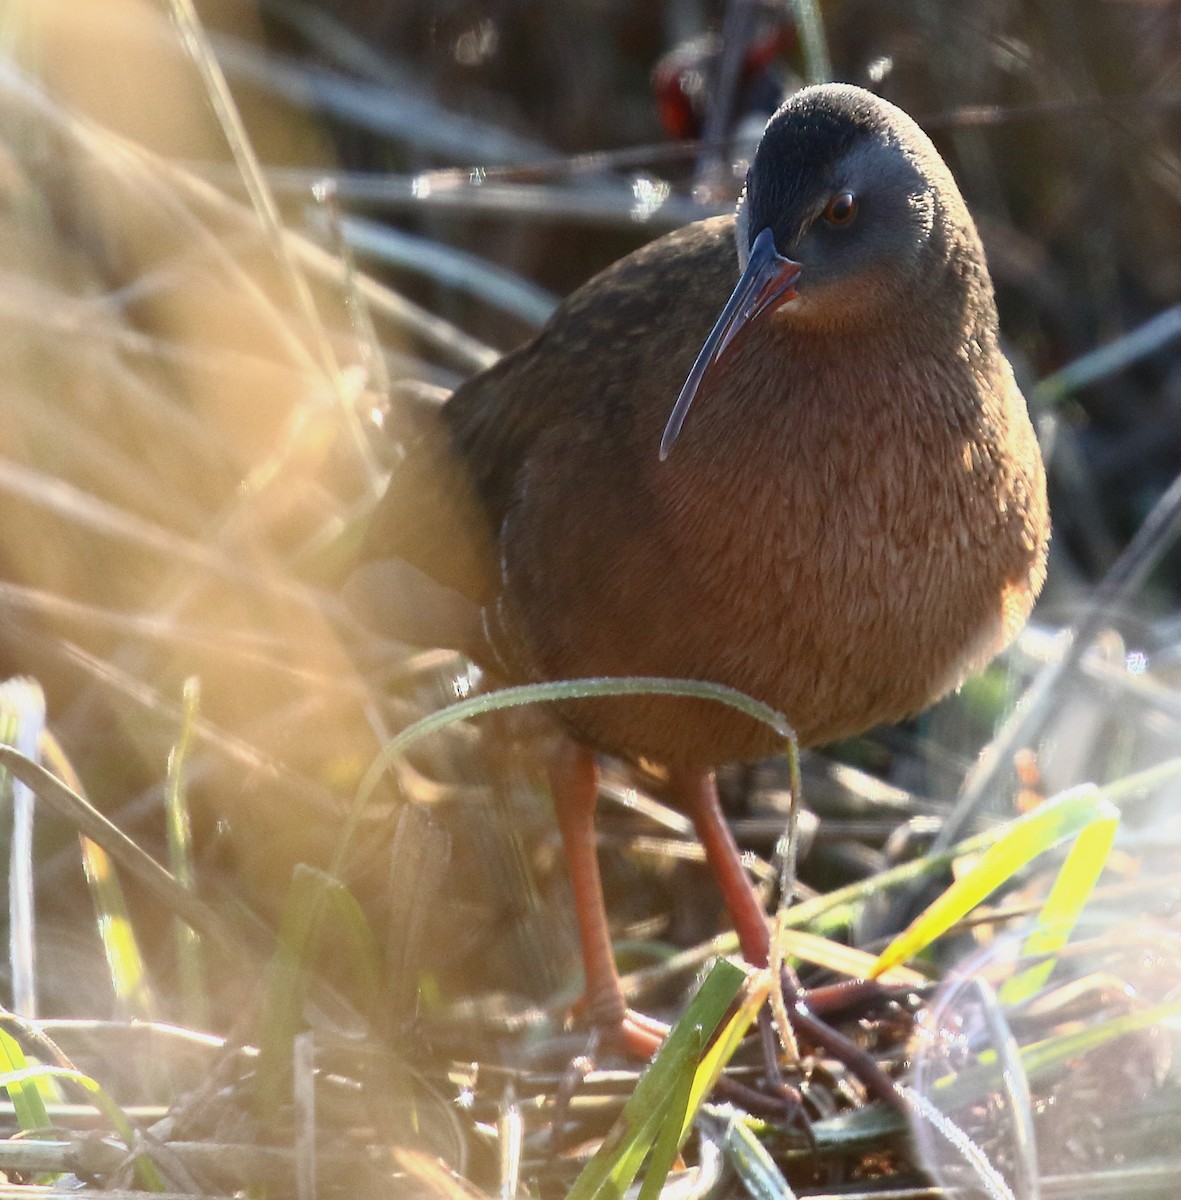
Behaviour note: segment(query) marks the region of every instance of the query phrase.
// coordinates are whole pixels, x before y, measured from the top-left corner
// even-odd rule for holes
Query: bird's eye
[[[835,227],[842,227],[850,225],[857,216],[858,204],[856,197],[850,192],[842,192],[831,197],[823,213],[823,218],[828,225]]]

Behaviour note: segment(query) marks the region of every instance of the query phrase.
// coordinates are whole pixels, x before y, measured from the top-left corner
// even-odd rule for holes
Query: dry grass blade
[[[947,4],[726,6],[724,37],[666,92],[653,91],[652,65],[703,29],[689,7],[350,2],[24,1],[5,11],[0,69],[0,602],[4,675],[35,677],[47,700],[48,757],[0,747],[0,767],[50,811],[13,833],[14,1008],[74,1016],[31,1028],[7,1018],[14,1103],[0,1104],[0,1172],[77,1176],[48,1195],[142,1196],[145,1184],[193,1196],[253,1190],[285,1195],[578,1196],[602,1182],[617,1198],[651,1154],[640,1200],[743,1183],[758,1194],[930,1200],[918,1172],[951,1169],[902,1141],[902,1122],[806,1038],[799,1073],[775,1047],[738,1038],[770,983],[752,984],[712,1049],[689,1038],[657,1090],[604,1048],[590,1065],[583,1031],[562,1025],[577,984],[567,888],[539,765],[553,735],[539,710],[446,708],[484,685],[453,654],[422,655],[364,632],[337,601],[338,574],[412,424],[399,406],[423,382],[449,388],[542,325],[555,298],[657,232],[733,206],[755,126],[800,77],[856,79],[923,115],[980,221],[1010,358],[1033,401],[1053,404],[1054,562],[1039,619],[1008,660],[916,723],[804,758],[801,836],[790,828],[800,772],[773,762],[723,776],[724,797],[769,912],[790,895],[778,948],[798,963],[809,998],[897,1079],[917,1054],[937,1065],[925,1095],[1013,1194],[1173,1196],[1177,1170],[1164,1157],[1180,1091],[1158,1041],[1176,1021],[1175,832],[1181,649],[1175,534],[1179,510],[1177,33],[1160,5]],[[607,765],[598,850],[626,995],[675,1021],[693,973],[737,945],[722,929],[687,818],[664,804],[659,774]],[[95,1019],[111,988],[84,890],[75,830],[101,844],[122,887],[102,918],[130,923],[154,1012],[217,1032]],[[140,1127],[157,1175],[140,1179],[94,1107],[35,1101],[35,1058],[99,1084]],[[1014,873],[1014,842],[1054,824],[1088,784],[1096,843],[1120,830],[1067,885],[1038,859]],[[932,943],[930,922],[902,950],[923,960],[872,985],[856,979],[926,903],[979,891],[978,862],[1002,890]],[[781,1081],[801,1085],[811,1138],[786,1113],[709,1109],[691,1139],[686,1120],[724,1060],[741,1104]],[[1073,909],[1102,857],[1106,871],[1068,941],[1018,923]],[[964,957],[1001,1006],[953,991]],[[74,1139],[24,1141],[18,1129],[52,1120]],[[202,934],[199,968],[172,937],[176,923]],[[978,834],[946,809],[962,778]],[[690,136],[674,139],[660,121],[684,103]],[[694,157],[710,164],[710,195],[692,194]],[[166,861],[165,797],[172,805],[176,856]],[[393,732],[397,770],[373,763]],[[1055,1114],[1086,1113],[1081,1141]],[[263,1116],[249,1081],[261,1078],[272,1102]]]
[[[83,798],[60,782],[55,776],[11,747],[0,745],[0,764],[80,832],[103,848],[122,867],[134,876],[194,928],[226,949],[238,953],[242,952],[241,942],[224,925],[220,917],[176,882],[170,874]]]

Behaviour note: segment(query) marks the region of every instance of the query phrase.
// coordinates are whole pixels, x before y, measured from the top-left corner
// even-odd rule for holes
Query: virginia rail
[[[976,229],[948,169],[923,131],[898,108],[857,87],[827,84],[794,94],[767,123],[735,215],[700,221],[655,241],[611,266],[567,298],[536,338],[463,384],[439,407],[424,406],[368,536],[369,568],[353,591],[368,610],[407,608],[389,580],[439,588],[412,636],[463,648],[514,682],[643,674],[726,683],[784,712],[807,747],[918,713],[992,658],[1024,623],[1044,578],[1048,528],[1043,466],[1025,405],[999,344],[993,291]],[[692,817],[750,962],[768,963],[768,925],[717,803],[713,769],[775,752],[778,738],[748,716],[705,701],[662,696],[575,701],[556,709],[572,740],[551,770],[554,801],[574,887],[586,980],[584,1012],[643,1050],[655,1041],[655,1026],[625,1010],[607,934],[593,834],[598,752],[665,766],[670,794]]]

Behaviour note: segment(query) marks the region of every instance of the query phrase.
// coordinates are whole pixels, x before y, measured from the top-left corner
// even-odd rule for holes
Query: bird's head
[[[851,85],[823,85],[796,92],[770,119],[761,138],[738,204],[735,224],[740,280],[703,346],[673,410],[661,444],[661,458],[667,457],[693,398],[710,369],[741,330],[756,321],[780,318],[802,329],[856,331],[911,313],[950,278],[964,274],[957,259],[979,259],[978,240],[953,178],[928,138],[907,114],[871,93]]]

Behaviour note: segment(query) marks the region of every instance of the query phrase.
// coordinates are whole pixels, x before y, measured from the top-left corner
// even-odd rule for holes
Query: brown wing
[[[590,438],[620,450],[612,460],[622,474],[634,449],[638,399],[653,391],[669,407],[735,276],[732,219],[720,218],[689,226],[652,243],[605,270],[564,301],[538,336],[463,384],[442,404],[412,389],[395,398],[390,434],[405,448],[367,534],[361,561],[371,563],[405,562],[443,586],[452,594],[439,600],[439,611],[450,613],[461,596],[479,606],[494,600],[500,588],[500,533],[507,512],[519,500],[533,449],[543,437]],[[382,627],[410,629],[421,638],[420,619],[406,623],[395,613]],[[435,635],[440,643],[467,648],[457,632],[445,638],[443,629]],[[705,293],[697,313],[688,299]],[[463,637],[470,637],[475,618],[466,621]],[[649,440],[654,458],[660,431]],[[598,479],[599,486],[613,487],[612,479]],[[407,594],[421,595],[417,581]],[[375,589],[379,575],[369,572]]]
[[[522,468],[537,440],[556,425],[569,426],[572,436],[588,436],[632,447],[637,408],[646,403],[664,420],[704,338],[737,277],[731,216],[699,222],[657,239],[599,273],[565,300],[536,338],[464,384],[445,405],[443,414],[487,515],[489,528],[497,533],[519,487]]]
[[[495,559],[490,539],[490,527],[463,459],[456,451],[444,414],[446,397],[423,388],[399,387],[394,390],[386,420],[387,432],[395,448],[395,461],[387,488],[373,513],[359,558],[362,563],[396,558],[410,563],[441,584],[479,603],[484,599],[495,577]]]

